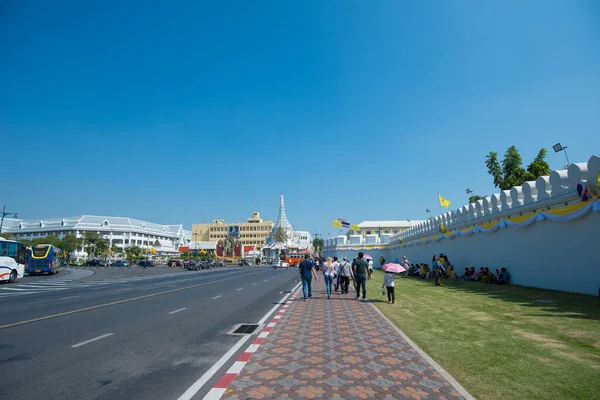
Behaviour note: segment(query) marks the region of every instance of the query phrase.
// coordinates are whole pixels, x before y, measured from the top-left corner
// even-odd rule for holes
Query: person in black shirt
[[[305,259],[299,264],[298,269],[300,273],[302,282],[302,286],[304,301],[308,298],[312,297],[312,278],[317,279],[317,277],[313,263],[309,259],[310,255],[306,254]]]

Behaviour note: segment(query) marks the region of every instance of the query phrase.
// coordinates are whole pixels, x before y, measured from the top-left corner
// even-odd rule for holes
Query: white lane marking
[[[257,285],[257,283],[253,283],[253,285]]]
[[[76,348],[90,343],[113,335],[113,333],[108,333],[103,335],[102,335],[82,342],[71,346],[72,348]]]
[[[59,299],[59,300],[63,300],[77,298],[80,296],[70,296],[68,297],[64,297]]]
[[[261,332],[258,336],[258,338],[266,338],[269,334],[269,332],[263,332],[265,331]]]
[[[226,353],[207,371],[189,388],[177,400],[190,400],[223,365],[240,349],[251,336],[252,335],[247,335],[243,337]]]
[[[239,288],[237,289],[236,290],[236,291],[240,291],[244,288]]]
[[[267,279],[265,279],[264,282],[267,282]]]
[[[127,288],[118,289],[117,291],[123,291],[131,289],[131,287],[127,287]]]
[[[217,299],[223,296],[221,295],[219,295],[212,298],[214,300],[215,299]]]
[[[247,335],[243,337],[225,354],[189,388],[180,396],[178,400],[190,400],[214,375],[241,347],[252,335]],[[280,305],[275,305],[257,324],[263,324],[269,317]],[[280,303],[284,302],[290,295],[291,293],[286,295],[278,302]],[[302,284],[298,283],[292,290],[292,292]],[[208,395],[204,399],[209,398]]]
[[[174,314],[179,312],[182,311],[186,310],[188,308],[183,308],[170,312],[168,313],[170,314]]]

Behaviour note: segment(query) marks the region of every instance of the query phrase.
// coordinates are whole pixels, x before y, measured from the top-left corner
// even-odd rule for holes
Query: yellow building
[[[249,250],[262,248],[265,244],[266,239],[270,234],[274,225],[272,221],[263,221],[260,217],[259,212],[254,212],[252,217],[248,218],[247,222],[239,223],[232,222],[227,224],[224,220],[214,220],[209,224],[192,224],[192,242],[218,242],[226,238],[228,234],[231,230],[238,231],[233,227],[239,227],[239,240],[245,254]]]

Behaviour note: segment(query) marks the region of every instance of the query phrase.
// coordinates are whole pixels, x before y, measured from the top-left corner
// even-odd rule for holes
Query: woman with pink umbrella
[[[383,264],[382,268],[385,272],[382,288],[383,290],[384,286],[387,289],[388,303],[395,304],[395,278],[394,274],[404,272],[406,269],[402,265],[394,263]]]

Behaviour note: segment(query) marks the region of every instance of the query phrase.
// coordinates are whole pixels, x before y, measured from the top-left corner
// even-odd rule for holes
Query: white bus
[[[7,282],[11,283],[22,277],[23,278],[27,254],[27,250],[24,245],[18,242],[4,239],[3,237],[0,237],[0,282]]]

